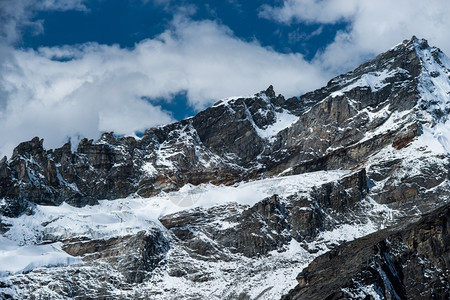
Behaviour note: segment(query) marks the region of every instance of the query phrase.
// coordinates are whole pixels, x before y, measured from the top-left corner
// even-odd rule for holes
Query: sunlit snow
[[[59,266],[68,265],[81,262],[81,259],[77,257],[73,257],[61,250],[62,243],[59,242],[46,245],[30,245],[20,246],[15,242],[7,238],[0,236],[0,277],[11,273],[24,272],[29,271],[42,266]]]

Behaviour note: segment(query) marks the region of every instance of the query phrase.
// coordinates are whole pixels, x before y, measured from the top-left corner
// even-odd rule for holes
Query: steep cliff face
[[[390,229],[374,233],[365,237],[348,242],[317,258],[296,277],[300,284],[281,299],[448,299],[450,295],[450,233],[450,206],[446,205],[407,225],[394,226]]]
[[[0,292],[3,297],[30,298],[49,295],[54,298],[75,297],[100,299],[115,298],[190,299],[277,299],[294,287],[285,299],[428,299],[445,299],[448,295],[448,228],[450,128],[450,61],[441,51],[414,37],[400,44],[350,72],[332,79],[325,87],[296,98],[287,99],[275,93],[272,87],[253,96],[224,99],[193,117],[179,122],[147,130],[140,139],[106,133],[97,141],[83,140],[73,152],[69,143],[58,149],[46,150],[39,138],[19,144],[11,158],[0,160],[0,241],[19,258],[29,252],[40,253],[41,259],[27,258],[28,264],[10,264],[0,258]]]
[[[248,257],[265,255],[271,251],[280,249],[289,244],[292,239],[299,241],[313,241],[322,231],[331,230],[337,225],[345,222],[341,215],[363,219],[351,210],[360,203],[366,194],[366,173],[362,170],[334,181],[322,184],[303,191],[301,187],[294,193],[289,193],[289,197],[276,195],[263,199],[251,207],[214,207],[207,210],[186,211],[164,216],[159,219],[163,226],[168,229],[181,241],[194,252],[205,257],[213,257],[225,250],[231,253],[240,253]],[[219,215],[221,223],[229,223],[236,225],[224,229],[215,222]],[[232,209],[232,214],[226,211]]]

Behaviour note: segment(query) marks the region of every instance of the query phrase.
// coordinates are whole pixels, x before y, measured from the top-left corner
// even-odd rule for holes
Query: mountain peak
[[[361,94],[363,89],[368,91],[362,93],[366,96],[372,95],[371,106],[383,102],[401,93],[407,93],[414,90],[415,96],[403,97],[402,106],[392,102],[391,108],[410,109],[416,105],[419,99],[422,107],[432,107],[433,114],[440,117],[446,115],[450,110],[450,104],[448,99],[450,94],[450,59],[438,48],[429,46],[427,40],[413,36],[410,40],[406,40],[385,52],[380,54],[375,58],[361,65],[354,70],[331,79],[325,87],[306,94],[301,97],[304,102],[312,105],[330,96],[347,95],[353,98],[355,93]],[[408,104],[405,107],[405,100]]]
[[[269,97],[276,97],[276,95],[272,85],[271,85],[263,92]]]
[[[399,46],[406,46],[407,48],[411,47],[416,48],[422,48],[420,49],[428,48],[429,46],[428,41],[425,39],[416,37],[414,34],[411,39],[407,40],[404,40],[401,44],[394,47],[392,48],[395,48]]]
[[[450,122],[446,121],[450,110],[450,60],[437,48],[429,46],[426,40],[412,37],[352,71],[334,78],[325,87],[296,98],[287,99],[276,94],[272,86],[251,96],[225,99],[185,120],[147,130],[141,138],[119,137],[107,132],[97,141],[83,139],[73,153],[69,142],[59,149],[45,150],[39,138],[20,144],[13,158],[0,160],[0,244],[7,250],[3,262],[24,252],[8,250],[11,242],[36,247],[36,254],[23,264],[5,268],[0,260],[0,291],[48,296],[49,279],[57,291],[69,291],[60,297],[85,296],[114,298],[118,293],[127,298],[171,298],[270,299],[278,298],[295,284],[295,276],[319,254],[324,253],[297,278],[300,285],[285,299],[305,299],[302,293],[308,290],[319,299],[343,298],[345,293],[352,299],[375,295],[385,298],[394,297],[386,287],[398,287],[404,298],[417,290],[416,283],[424,283],[416,299],[423,299],[440,291],[438,298],[448,298],[448,280],[439,280],[446,277],[448,249],[442,246],[449,236],[436,234],[444,231],[449,210],[434,211],[441,206],[450,206]],[[58,260],[46,260],[37,250],[47,246],[67,253]],[[376,231],[373,235],[350,244],[337,245]],[[423,227],[431,228],[428,241],[420,238]],[[418,223],[417,216],[432,211],[431,217]],[[342,261],[348,262],[347,274],[341,276]],[[104,278],[110,278],[107,284],[113,290],[105,295]],[[326,283],[318,296],[316,288],[320,282]],[[69,266],[68,257],[81,264]],[[332,277],[323,282],[324,270]],[[414,230],[404,231],[409,222]],[[334,285],[339,296],[332,296]],[[8,298],[24,298],[14,294]]]

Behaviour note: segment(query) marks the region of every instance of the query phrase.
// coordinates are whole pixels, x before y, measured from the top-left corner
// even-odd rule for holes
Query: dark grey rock
[[[134,235],[100,240],[73,240],[65,242],[62,249],[73,256],[81,256],[85,262],[100,260],[105,261],[118,271],[123,274],[127,283],[141,283],[150,276],[152,271],[161,263],[169,249],[169,243],[159,230],[154,230],[150,232],[141,231]]]
[[[450,228],[450,206],[448,205],[423,216],[420,220],[408,225],[402,225],[361,238],[354,241],[345,243],[331,251],[317,258],[304,270],[297,277],[299,284],[281,299],[372,299],[367,287],[384,299],[448,299],[450,295],[450,237],[448,229]]]

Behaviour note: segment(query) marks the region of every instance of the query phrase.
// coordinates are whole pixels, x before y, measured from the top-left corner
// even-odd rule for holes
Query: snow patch
[[[31,245],[21,246],[6,237],[0,236],[0,276],[4,276],[15,273],[26,272],[41,267],[64,266],[82,262],[80,258],[72,256],[61,250],[62,243],[59,242],[46,245]]]
[[[407,72],[406,70],[399,68],[390,71],[389,70],[385,70],[378,72],[371,72],[363,75],[357,80],[344,88],[340,91],[332,93],[332,98],[345,92],[350,91],[355,88],[360,87],[369,87],[373,93],[379,90],[388,85],[386,79],[394,76],[399,73],[403,73]]]
[[[251,98],[257,96],[254,94],[250,94],[248,95],[238,96],[234,96],[221,99],[215,103],[212,107],[216,107],[224,105],[228,106],[230,102],[240,99],[244,99]]]
[[[152,163],[148,162],[142,166],[142,169],[145,173],[146,174],[151,177],[155,176],[157,174],[157,170],[156,169],[153,165]]]
[[[427,107],[430,112],[439,111],[444,114],[443,118],[448,119],[446,115],[450,109],[450,59],[436,48],[429,47],[425,49],[420,49],[420,45],[416,45],[416,52],[421,60],[423,68],[423,71],[419,78],[419,82],[418,86],[421,96],[421,101],[424,106]],[[437,59],[434,57],[437,53]]]
[[[262,129],[256,126],[256,124],[254,127],[260,137],[267,139],[272,139],[276,134],[285,129],[289,127],[298,120],[298,117],[284,110],[282,113],[276,112],[276,122],[264,129]]]
[[[437,154],[443,154],[450,153],[450,119],[444,123],[438,123],[433,127],[423,126],[423,133],[419,137],[413,144],[417,148],[425,148]]]

